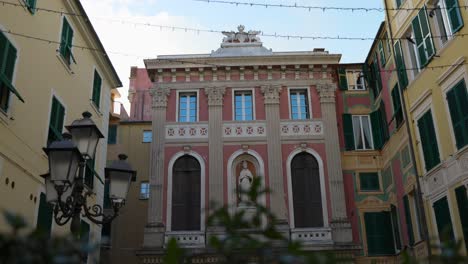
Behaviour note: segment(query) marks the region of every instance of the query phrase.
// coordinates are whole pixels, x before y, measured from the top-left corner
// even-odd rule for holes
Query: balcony
[[[282,121],[280,125],[281,133],[281,137],[304,137],[304,136],[308,137],[312,136],[319,137],[323,137],[324,133],[323,121],[300,120],[296,121]]]
[[[180,247],[187,248],[201,248],[205,247],[205,232],[197,231],[171,231],[165,233],[165,242],[166,246],[169,243],[170,239],[174,238],[177,242]]]
[[[331,229],[329,228],[307,228],[305,229],[292,229],[291,232],[291,240],[300,242],[304,244],[305,245],[333,245]]]

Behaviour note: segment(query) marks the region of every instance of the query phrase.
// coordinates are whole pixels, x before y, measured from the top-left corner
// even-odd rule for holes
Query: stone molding
[[[317,90],[319,94],[321,103],[335,103],[335,95],[336,87],[335,85],[330,83],[325,83],[327,84],[321,84],[317,85]]]
[[[226,88],[224,87],[206,87],[205,89],[205,93],[208,97],[208,105],[211,106],[222,106],[223,104],[223,99],[225,92]]]
[[[264,85],[262,86],[261,87],[261,91],[264,95],[264,100],[265,104],[279,104],[280,94],[282,90],[282,86],[280,85]]]
[[[170,89],[166,87],[160,87],[152,86],[154,87],[150,90],[150,94],[152,97],[152,108],[166,108],[167,106],[168,96],[170,92]]]

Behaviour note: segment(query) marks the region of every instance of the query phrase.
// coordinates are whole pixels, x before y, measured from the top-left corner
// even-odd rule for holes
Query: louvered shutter
[[[455,189],[455,190],[458,207],[458,211],[460,216],[460,220],[462,227],[463,234],[465,243],[465,246],[468,252],[468,202],[467,191],[465,186],[461,186]]]
[[[348,90],[348,84],[347,79],[346,72],[345,68],[341,67],[338,68],[338,72],[339,86],[340,90]]]
[[[343,131],[345,143],[345,149],[348,150],[355,150],[355,146],[353,130],[352,115],[348,114],[343,114]]]
[[[459,6],[457,2],[457,0],[445,0],[445,2],[449,19],[450,20],[450,24],[452,31],[453,34],[460,30],[463,26],[464,25]]]

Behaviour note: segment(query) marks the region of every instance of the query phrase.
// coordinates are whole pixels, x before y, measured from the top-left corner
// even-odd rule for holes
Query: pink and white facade
[[[194,248],[204,248],[207,235],[216,231],[204,226],[211,203],[240,206],[237,191],[242,162],[246,161],[253,177],[261,177],[263,184],[271,189],[272,193],[266,196],[263,201],[278,217],[278,228],[289,234],[290,239],[302,241],[312,249],[351,251],[358,248],[353,241],[350,218],[347,214],[340,148],[337,116],[335,99],[338,87],[336,71],[342,55],[329,53],[322,49],[300,52],[274,52],[264,47],[254,32],[244,32],[240,27],[238,33],[228,32],[219,49],[209,54],[159,56],[155,59],[144,60],[151,83],[153,140],[151,149],[150,190],[147,225],[144,235],[144,248],[150,250],[162,249],[169,238],[176,237],[182,246]]]

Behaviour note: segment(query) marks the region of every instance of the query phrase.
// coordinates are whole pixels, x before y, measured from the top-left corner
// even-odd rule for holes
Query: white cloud
[[[122,95],[122,101],[128,111],[130,107],[127,99],[128,93],[128,80],[131,66],[135,66],[144,67],[143,58],[154,58],[158,55],[169,54],[192,53],[203,53],[218,48],[213,46],[213,43],[219,43],[222,37],[220,34],[200,33],[204,35],[201,37],[195,32],[188,32],[149,26],[134,25],[117,21],[129,21],[139,23],[144,23],[185,27],[189,24],[191,27],[204,28],[196,22],[180,16],[174,16],[166,12],[160,12],[152,16],[139,15],[132,6],[135,1],[131,0],[82,0],[82,3],[96,30],[119,76],[123,83],[123,87],[119,90]],[[158,0],[146,0],[139,4],[150,6]],[[129,56],[120,55],[114,53],[121,53],[126,54]]]

